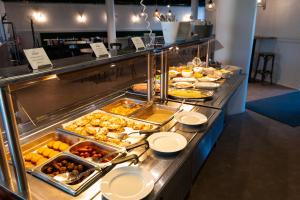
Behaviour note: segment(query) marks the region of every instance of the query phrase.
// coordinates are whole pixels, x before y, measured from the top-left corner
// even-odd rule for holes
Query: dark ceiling
[[[105,0],[2,0],[5,2],[27,2],[46,3],[87,3],[100,4],[104,4],[105,2]],[[162,5],[167,5],[169,4],[175,6],[190,6],[191,0],[144,0],[144,4],[147,5],[157,5],[155,4]],[[140,0],[115,0],[115,4],[139,4]],[[204,6],[205,4],[205,0],[199,0],[199,4],[200,6]]]

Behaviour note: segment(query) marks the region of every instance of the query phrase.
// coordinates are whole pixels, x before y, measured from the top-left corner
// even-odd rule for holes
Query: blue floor
[[[255,112],[263,115],[291,126],[294,127],[300,126],[300,90],[299,92],[295,92],[283,95],[272,97],[254,101],[248,102],[246,105],[247,109],[249,109]]]

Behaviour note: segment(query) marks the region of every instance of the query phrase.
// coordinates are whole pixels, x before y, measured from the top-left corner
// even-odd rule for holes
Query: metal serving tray
[[[197,101],[202,101],[209,100],[213,98],[214,92],[213,90],[209,90],[195,89],[175,89],[178,90],[191,90],[198,91],[204,93],[205,93],[206,97],[196,98],[192,98],[181,96],[177,96],[169,94],[167,95],[171,98],[174,99],[183,99]]]
[[[63,153],[61,153],[55,157],[50,159],[45,163],[44,164],[39,166],[33,170],[32,175],[37,177],[50,184],[74,196],[78,195],[80,193],[85,189],[91,185],[101,174],[97,170],[93,171],[90,175],[85,178],[80,182],[76,184],[72,185],[68,185],[56,180],[52,177],[43,172],[51,163],[58,161],[57,162],[64,160],[70,160],[79,164],[83,165],[86,169],[91,169],[89,168],[97,167],[95,165],[78,157],[71,154]]]
[[[63,142],[68,144],[71,146],[76,143],[82,140],[81,138],[74,136],[58,132],[52,132],[29,142],[23,145],[21,145],[21,148],[23,156],[29,153],[37,153],[37,150],[42,147],[47,147],[47,145],[49,142],[54,140]],[[26,167],[26,170],[30,173],[32,170],[33,169],[39,165],[34,165],[36,166],[29,168],[30,167]],[[8,153],[8,158],[10,161],[10,156]],[[47,157],[42,156],[45,158]]]
[[[146,103],[145,101],[137,100],[138,99],[126,98],[122,98],[120,99],[119,99],[101,108],[101,110],[103,110],[109,113],[125,116],[130,116],[132,115],[141,109]],[[133,102],[137,105],[141,107],[127,114],[117,113],[111,111],[112,109],[122,105],[125,104],[126,101]]]
[[[86,146],[93,146],[100,149],[107,151],[107,153],[108,153],[116,152],[117,155],[116,154],[112,160],[113,160],[120,157],[125,155],[126,153],[117,152],[115,151],[121,150],[121,148],[117,148],[117,147],[110,146],[93,141],[89,140],[85,141],[83,141],[75,144],[69,148],[67,152],[75,156],[88,161],[92,163],[101,167],[104,166],[102,167],[106,166],[106,162],[102,162],[100,163],[96,161],[95,161],[90,157],[87,158],[81,157],[72,153],[75,149],[76,150],[81,147]]]
[[[89,139],[93,140],[97,142],[102,143],[116,147],[125,147],[129,145],[134,144],[140,141],[145,138],[145,135],[134,136],[134,134],[131,135],[125,140],[130,141],[130,144],[124,146],[100,140],[96,140],[96,139],[94,136],[90,135],[83,135],[64,129],[67,126],[78,120],[82,119],[84,117],[97,112],[102,113],[106,115],[119,118],[124,119],[127,121],[133,122],[139,124],[147,126],[151,126],[151,130],[159,129],[158,128],[158,126],[152,123],[145,122],[140,120],[133,119],[126,117],[109,113],[106,112],[101,110],[96,110],[92,112],[80,117],[66,123],[62,124],[62,128],[58,128],[57,130],[61,132],[62,132],[77,136],[82,138]]]
[[[170,121],[178,110],[178,108],[168,106],[157,104],[153,104],[137,112],[133,115],[132,114],[131,118],[143,121],[148,123],[152,123],[158,125],[163,125]],[[160,111],[160,110],[163,111],[170,112],[169,117],[168,117],[160,122],[151,120],[152,119],[148,120],[149,117],[156,113]]]

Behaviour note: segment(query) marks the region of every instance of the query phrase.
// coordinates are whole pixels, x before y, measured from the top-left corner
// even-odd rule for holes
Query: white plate
[[[197,82],[199,83],[195,83],[195,87],[197,88],[206,89],[216,89],[221,86],[220,85],[219,83],[209,82]]]
[[[205,82],[213,82],[219,80],[219,78],[213,78],[205,76],[206,77],[198,78],[198,81]]]
[[[196,79],[194,78],[189,78],[180,77],[176,78],[171,79],[175,82],[196,82]]]
[[[113,170],[103,177],[101,184],[101,188],[103,196],[108,199],[113,200],[131,200],[142,199],[146,197],[153,189],[154,185],[154,179],[150,173],[138,167],[127,166],[129,167],[124,167],[118,168]]]
[[[206,123],[208,119],[207,118],[206,116],[200,113],[196,112],[190,112],[185,111],[178,113],[174,116],[176,120],[180,123],[187,125],[200,125]]]
[[[149,146],[152,150],[163,153],[173,153],[178,152],[185,148],[187,144],[187,141],[185,137],[177,133],[173,132],[158,132],[160,133],[155,133],[148,137],[147,139],[149,143]]]
[[[173,84],[173,86],[179,89],[181,89],[190,88],[194,86],[193,83],[187,82],[177,82]]]

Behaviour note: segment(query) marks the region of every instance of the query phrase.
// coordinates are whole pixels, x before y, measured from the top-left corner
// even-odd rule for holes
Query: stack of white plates
[[[210,89],[208,90],[212,89],[216,89],[221,86],[220,85],[219,83],[211,82],[197,82],[199,83],[195,83],[195,87],[197,88],[204,89]]]

